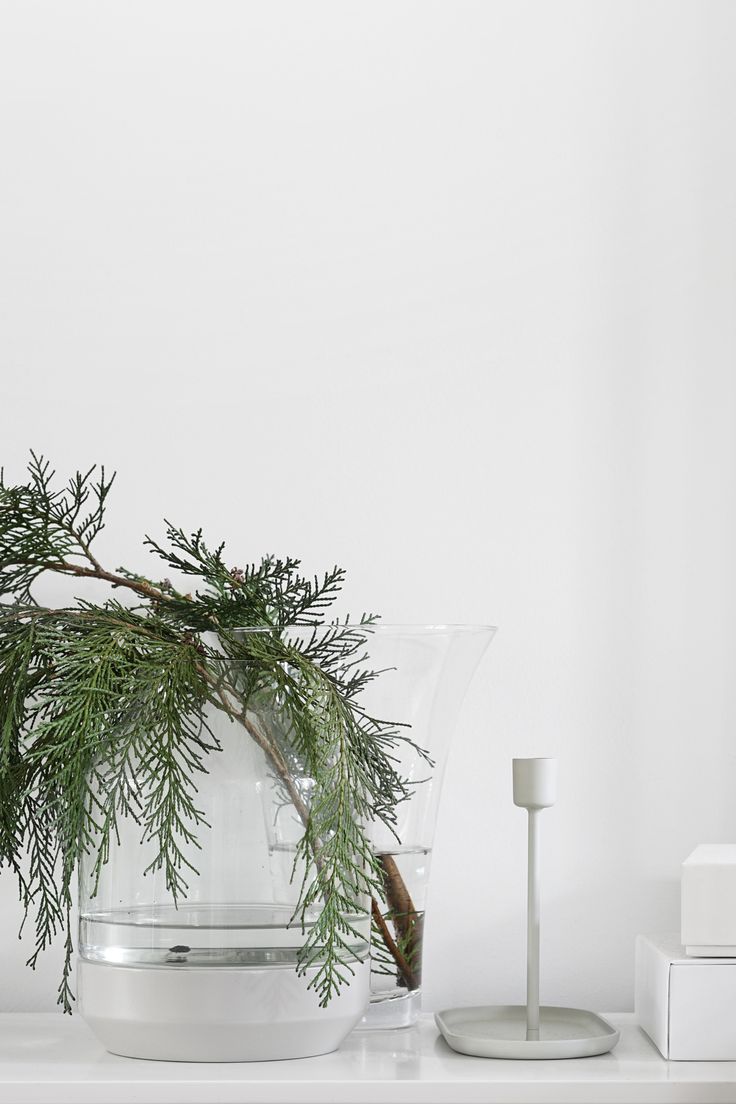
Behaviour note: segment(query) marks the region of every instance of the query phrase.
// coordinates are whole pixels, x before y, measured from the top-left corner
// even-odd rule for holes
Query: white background
[[[61,471],[101,460],[121,473],[100,555],[145,570],[142,533],[161,534],[162,515],[226,541],[236,564],[272,552],[301,556],[310,570],[340,562],[351,571],[344,609],[377,609],[389,621],[490,621],[501,626],[463,711],[440,812],[427,943],[426,1005],[523,999],[524,818],[509,800],[511,755],[556,754],[562,763],[560,804],[546,816],[543,999],[615,1010],[632,1007],[634,934],[678,927],[678,864],[697,843],[736,839],[734,627],[736,623],[735,371],[736,4],[706,2],[355,2],[2,2],[0,6],[0,196],[1,460],[20,479],[28,447],[47,452]],[[0,1010],[53,1008],[60,955],[51,953],[35,976],[23,970],[14,885],[0,879]]]

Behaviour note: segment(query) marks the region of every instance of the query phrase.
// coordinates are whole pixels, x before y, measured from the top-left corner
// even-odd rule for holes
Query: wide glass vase
[[[361,702],[371,715],[392,721],[404,738],[397,751],[399,769],[411,783],[408,799],[397,806],[394,830],[382,823],[374,823],[369,830],[380,870],[381,892],[372,900],[371,997],[361,1028],[399,1028],[415,1024],[421,1010],[423,949],[429,881],[435,826],[445,766],[461,705],[478,664],[496,631],[493,627],[473,625],[378,626],[366,636],[366,666],[382,673],[367,686]]]
[[[350,967],[341,971],[345,982],[323,1007],[315,988],[327,951],[312,942],[308,967],[297,973],[305,942],[317,931],[323,902],[313,903],[302,916],[298,907],[305,877],[313,877],[299,849],[317,787],[296,748],[281,690],[261,685],[257,693],[248,693],[249,666],[223,664],[222,689],[230,705],[247,702],[242,718],[211,706],[205,717],[213,750],[203,754],[201,765],[162,743],[152,754],[178,756],[200,819],[193,841],[176,796],[156,788],[156,773],[126,741],[126,732],[113,732],[96,771],[100,803],[93,816],[104,818],[115,785],[131,811],[153,808],[153,821],[119,811],[116,830],[102,854],[92,845],[81,864],[78,992],[82,1014],[109,1050],[132,1057],[198,1061],[256,1060],[301,1057],[334,1050],[355,1025],[408,1026],[419,1016],[426,898],[437,805],[447,752],[463,695],[494,630],[475,626],[367,626],[356,629],[360,644],[358,666],[375,672],[358,695],[359,709],[389,725],[399,738],[391,753],[408,784],[405,800],[387,812],[392,828],[378,821],[363,824],[379,863],[380,891],[357,899],[339,918],[349,937]],[[173,893],[167,863],[178,862],[175,851],[161,859],[156,818],[181,818],[175,835],[184,859],[179,865],[180,891]],[[329,638],[334,629],[300,627],[280,631],[297,649],[315,633]],[[245,630],[262,644],[274,630]],[[289,679],[301,677],[286,663]]]
[[[247,727],[214,706],[207,711],[208,741],[219,746],[203,756],[204,772],[182,757],[181,764],[194,783],[193,800],[201,816],[195,843],[179,831],[176,838],[187,860],[180,865],[181,891],[172,895],[156,841],[147,838],[146,823],[121,814],[104,863],[93,846],[81,865],[78,988],[81,1013],[109,1051],[133,1057],[190,1061],[239,1061],[303,1057],[334,1050],[363,1015],[369,996],[370,897],[358,900],[360,907],[341,916],[351,942],[350,970],[343,971],[346,982],[323,1008],[313,983],[324,961],[318,944],[308,969],[297,975],[298,955],[319,917],[321,904],[310,905],[303,917],[295,915],[306,867],[296,852],[309,811],[313,782],[291,750],[283,703],[262,690],[247,708]],[[141,764],[134,753],[124,762],[114,751],[125,735],[112,733],[109,752],[98,765],[100,806],[94,814],[101,818],[115,771],[126,772],[125,796],[132,810],[141,806]],[[161,790],[156,816],[176,818],[183,812],[171,795]],[[238,684],[239,670],[226,671],[223,684]],[[160,756],[177,753],[163,745]]]

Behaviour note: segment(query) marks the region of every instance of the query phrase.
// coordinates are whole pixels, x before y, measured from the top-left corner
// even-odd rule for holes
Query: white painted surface
[[[99,555],[112,564],[148,569],[139,536],[161,532],[161,515],[225,539],[235,564],[268,550],[302,556],[311,570],[338,561],[351,570],[345,609],[376,608],[390,621],[488,621],[501,626],[464,711],[440,813],[426,940],[426,1007],[520,1001],[524,989],[524,815],[508,800],[511,756],[552,755],[560,760],[560,802],[545,816],[542,1001],[594,1008],[632,1007],[634,933],[678,927],[680,862],[700,841],[736,842],[734,626],[736,622],[736,331],[733,324],[736,235],[736,5],[716,0],[564,0],[313,2],[272,4],[8,0],[0,8],[0,334],[2,462],[17,477],[28,445],[47,451],[62,470],[100,459],[121,471]],[[0,880],[0,1007],[52,1009],[60,956],[51,955],[34,977],[22,968],[12,885]]]
[[[521,1062],[472,1058],[453,1052],[439,1036],[429,1016],[416,1027],[392,1032],[353,1033],[339,1052],[317,1058],[275,1063],[185,1065],[124,1059],[105,1053],[81,1020],[48,1014],[0,1015],[0,1103],[8,1104],[322,1104],[328,1099],[333,1104],[667,1104],[719,1104],[736,1102],[736,1063],[667,1063],[627,1014],[608,1017],[621,1028],[621,1041],[613,1053],[590,1059],[540,1062]]]

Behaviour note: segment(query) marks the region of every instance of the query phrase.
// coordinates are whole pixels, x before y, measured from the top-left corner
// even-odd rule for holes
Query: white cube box
[[[695,849],[682,865],[681,896],[681,941],[688,955],[715,957],[736,956],[736,845],[701,845]]]
[[[635,1009],[639,1025],[649,1036],[665,1058],[685,1061],[736,1060],[736,958],[698,958],[687,955],[676,934],[660,936],[638,936],[636,943]]]

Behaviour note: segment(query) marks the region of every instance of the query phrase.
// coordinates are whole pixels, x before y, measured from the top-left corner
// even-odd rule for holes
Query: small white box
[[[688,955],[721,957],[736,956],[736,845],[702,845],[697,847],[682,865],[681,898],[681,941]]]
[[[638,936],[636,943],[635,1007],[638,1023],[649,1036],[665,1058],[685,1061],[736,1060],[736,958],[699,958],[688,956],[676,935]]]

